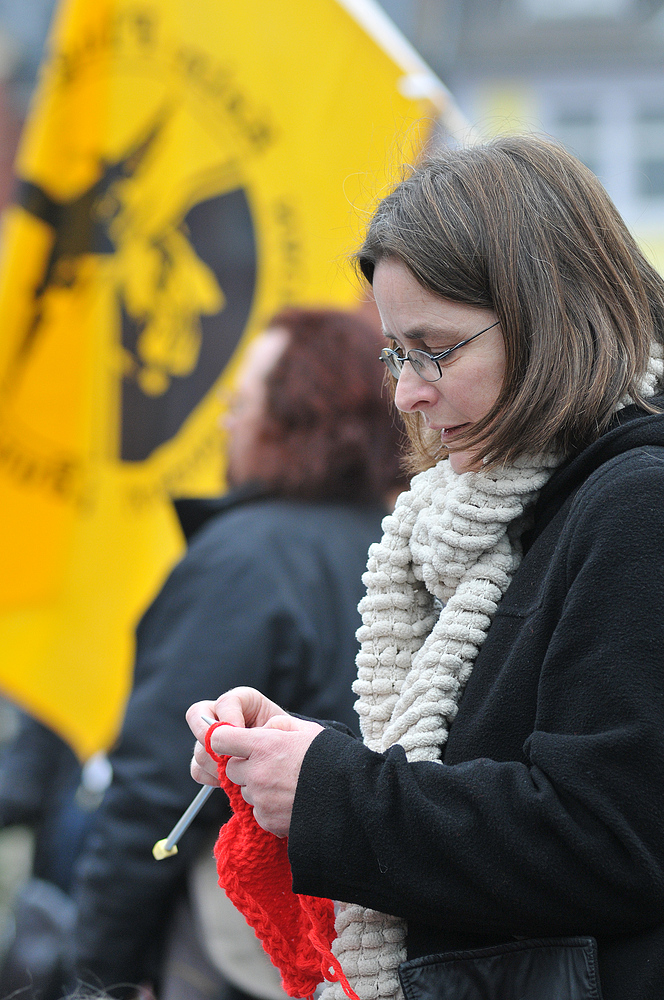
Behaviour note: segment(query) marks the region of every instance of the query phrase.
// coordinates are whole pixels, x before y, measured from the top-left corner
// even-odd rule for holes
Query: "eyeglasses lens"
[[[437,364],[427,353],[417,350],[412,350],[408,352],[408,358],[416,373],[425,381],[436,381],[441,377],[441,373]]]
[[[403,365],[403,361],[397,357],[393,351],[389,349],[382,349],[380,356],[381,360],[385,363],[391,375],[396,379],[398,379]]]
[[[436,381],[442,376],[437,363],[431,359],[427,353],[415,349],[409,351],[406,358],[401,358],[393,351],[389,349],[383,349],[380,356],[387,366],[392,376],[398,380],[406,359],[409,361],[417,375],[427,381]]]

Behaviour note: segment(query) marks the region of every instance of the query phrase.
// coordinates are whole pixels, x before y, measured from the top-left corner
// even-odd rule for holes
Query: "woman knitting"
[[[383,524],[384,538],[370,549],[355,690],[364,741],[355,740],[342,727],[294,718],[248,687],[190,707],[188,721],[198,741],[191,773],[202,783],[217,784],[217,766],[203,748],[208,727],[201,713],[232,724],[214,729],[208,746],[229,759],[226,771],[263,829],[287,838],[294,892],[340,900],[333,951],[358,997],[477,1000],[649,1000],[664,995],[664,424],[662,388],[664,325],[664,282],[646,261],[600,184],[584,166],[552,142],[528,136],[443,152],[420,165],[378,206],[357,259],[373,289],[388,342],[382,356],[394,380],[395,405],[406,415],[417,475]],[[324,996],[344,997],[337,983]]]

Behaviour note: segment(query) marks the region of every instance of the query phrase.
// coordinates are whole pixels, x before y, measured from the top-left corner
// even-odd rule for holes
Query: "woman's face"
[[[436,382],[424,382],[409,363],[405,363],[396,386],[395,401],[398,408],[405,413],[420,412],[426,426],[440,433],[441,443],[450,449],[450,464],[455,472],[460,473],[478,468],[482,457],[470,450],[454,450],[455,437],[468,430],[491,410],[500,393],[505,371],[505,348],[500,326],[495,326],[439,363],[443,376]],[[497,317],[491,309],[453,301],[433,293],[420,285],[408,268],[400,261],[389,259],[379,262],[374,271],[373,289],[386,337],[395,342],[392,346],[402,354],[411,349],[420,349],[435,355],[470,337],[497,321]]]
[[[263,421],[266,402],[266,379],[273,370],[284,351],[289,339],[288,331],[281,328],[271,328],[256,337],[247,348],[238,371],[228,410],[223,419],[223,425],[228,433],[227,454],[227,478],[230,485],[235,487],[260,476],[260,470],[256,466],[255,449],[258,433]]]

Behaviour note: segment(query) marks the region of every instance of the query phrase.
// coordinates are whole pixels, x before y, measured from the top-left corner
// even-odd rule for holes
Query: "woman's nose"
[[[434,383],[423,380],[415,371],[410,362],[406,361],[403,365],[395,390],[395,403],[398,409],[403,412],[414,412],[428,407],[437,399],[439,394]]]

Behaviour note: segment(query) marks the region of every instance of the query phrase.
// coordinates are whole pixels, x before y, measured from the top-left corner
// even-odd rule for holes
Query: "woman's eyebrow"
[[[458,330],[445,330],[437,326],[421,325],[405,331],[400,334],[405,340],[422,341],[427,341],[433,339],[445,339],[454,340],[461,337]],[[390,339],[398,339],[384,331],[383,334]]]

